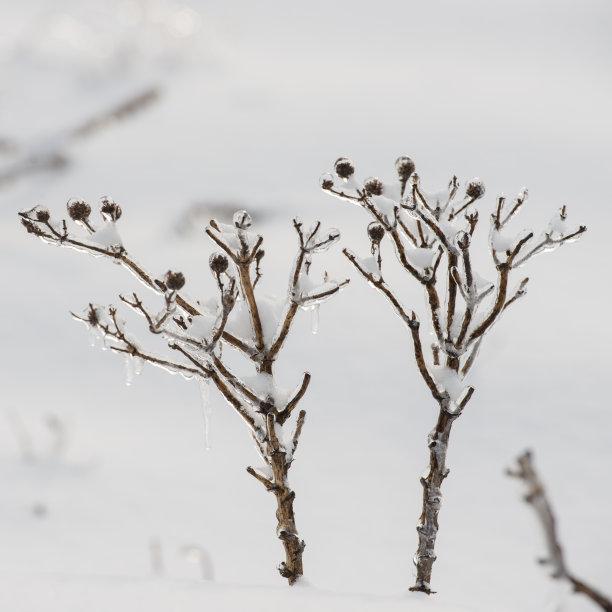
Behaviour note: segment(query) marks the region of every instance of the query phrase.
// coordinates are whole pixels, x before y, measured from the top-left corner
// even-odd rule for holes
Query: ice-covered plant
[[[410,590],[431,593],[431,577],[442,497],[441,486],[449,471],[446,465],[447,448],[453,423],[462,413],[475,390],[465,382],[484,337],[507,308],[526,293],[527,278],[522,279],[513,291],[508,290],[510,273],[538,253],[553,249],[580,236],[587,228],[569,229],[565,205],[555,214],[546,230],[538,236],[533,231],[510,232],[508,225],[527,199],[526,188],[510,203],[500,195],[490,218],[489,247],[497,277],[496,283],[487,281],[473,267],[471,251],[479,216],[475,204],[484,196],[485,188],[479,178],[469,181],[462,192],[456,176],[451,179],[448,189],[431,195],[423,190],[413,162],[409,157],[401,156],[396,161],[397,180],[390,184],[372,176],[362,182],[357,180],[352,162],[344,157],[336,160],[333,174],[323,174],[320,185],[328,193],[357,204],[368,212],[373,220],[367,227],[372,255],[363,259],[348,249],[342,251],[363,277],[386,297],[410,332],[417,367],[439,408],[438,420],[428,437],[429,469],[421,479],[423,491],[422,511],[417,527],[419,544],[415,555],[416,583]],[[425,293],[429,320],[434,340],[430,350],[422,347],[421,322],[414,311],[406,308],[386,281],[382,269],[381,243],[385,238],[391,243],[402,268],[421,285]]]
[[[81,231],[73,231],[66,220],[54,221],[47,209],[38,206],[20,213],[22,224],[28,232],[48,243],[68,247],[97,256],[102,256],[128,269],[147,287],[163,297],[161,309],[151,310],[135,292],[129,297],[119,296],[122,302],[144,317],[150,332],[161,338],[174,353],[172,357],[150,353],[128,329],[116,307],[90,304],[82,314],[73,316],[87,325],[94,334],[101,335],[110,350],[125,355],[126,362],[140,368],[143,361],[205,384],[210,380],[249,427],[257,450],[264,463],[262,468],[247,467],[247,471],[275,495],[277,504],[278,536],[284,547],[286,559],[279,566],[280,573],[292,584],[303,574],[302,554],[305,544],[299,536],[294,517],[294,496],[288,478],[306,415],[305,410],[294,413],[312,378],[308,372],[294,391],[288,392],[278,387],[274,374],[274,365],[292,326],[298,309],[310,309],[334,294],[349,281],[335,282],[326,277],[320,282],[314,281],[309,274],[313,255],[325,251],[340,239],[338,230],[323,231],[319,221],[307,230],[299,219],[292,221],[299,240],[298,252],[290,275],[288,292],[281,299],[260,295],[256,287],[261,276],[260,267],[264,254],[261,236],[251,231],[251,218],[246,211],[236,212],[232,225],[211,221],[205,232],[222,250],[210,256],[209,265],[218,289],[218,299],[195,303],[180,294],[186,280],[181,272],[167,272],[163,278],[154,278],[127,253],[116,227],[122,209],[111,199],[103,197],[100,207],[102,223],[93,222],[91,205],[81,199],[68,201],[68,215]],[[253,376],[241,377],[230,369],[222,347],[230,347],[244,357],[254,368]]]

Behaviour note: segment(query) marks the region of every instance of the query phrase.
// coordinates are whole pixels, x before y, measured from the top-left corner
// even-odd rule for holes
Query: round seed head
[[[485,187],[483,182],[479,178],[475,178],[468,182],[466,189],[466,196],[470,198],[475,200],[480,198],[484,196],[485,191]]]
[[[383,238],[385,234],[385,230],[383,226],[377,222],[373,222],[368,225],[367,229],[368,235],[370,239],[373,243],[380,243]]]
[[[401,156],[396,159],[395,163],[395,167],[399,177],[402,182],[406,182],[408,180],[415,170],[415,165],[411,158],[407,156]]]
[[[36,219],[41,222],[47,222],[50,218],[50,213],[48,209],[41,207],[40,207],[36,209]]]
[[[334,169],[338,177],[343,179],[347,179],[351,177],[354,173],[355,169],[351,161],[348,158],[342,157],[337,159],[334,165]]]
[[[377,196],[382,195],[383,191],[383,183],[376,177],[369,177],[364,183],[364,188],[367,194],[373,196]]]
[[[71,219],[77,222],[87,221],[91,213],[91,207],[86,201],[77,199],[72,199],[68,201],[67,206],[68,213]]]
[[[246,211],[242,210],[236,212],[233,216],[233,222],[235,226],[239,229],[246,230],[250,228],[252,224],[252,220],[250,215]]]
[[[167,271],[165,278],[165,282],[167,289],[173,291],[177,291],[181,289],[185,284],[185,279],[184,275],[180,272],[175,272]]]
[[[100,201],[100,210],[103,217],[105,221],[111,222],[115,222],[120,218],[122,214],[122,210],[116,202],[110,198],[105,196]]]
[[[209,265],[212,272],[217,275],[221,274],[227,270],[229,262],[227,257],[223,254],[218,252],[212,254],[209,259]]]
[[[321,188],[325,190],[329,190],[333,188],[334,184],[333,176],[329,173],[324,173],[320,178],[320,184]]]

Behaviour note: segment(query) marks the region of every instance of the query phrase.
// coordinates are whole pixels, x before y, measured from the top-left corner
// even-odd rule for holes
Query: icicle
[[[311,328],[312,334],[317,334],[319,330],[319,303],[315,303],[312,308],[311,323]]]
[[[132,384],[134,375],[134,366],[132,358],[129,354],[126,354],[125,361],[125,371],[126,373],[125,378],[125,382],[126,386],[130,386]]]
[[[139,357],[135,357],[134,359],[133,357],[134,367],[134,373],[137,377],[138,376],[142,373],[143,365],[143,359]]]
[[[88,335],[89,343],[91,347],[95,347],[97,341],[100,335],[96,327],[92,326],[90,326]]]
[[[211,447],[210,442],[210,418],[211,414],[210,397],[210,390],[209,379],[200,377],[198,380],[200,390],[200,394],[204,425],[205,449],[209,451]]]

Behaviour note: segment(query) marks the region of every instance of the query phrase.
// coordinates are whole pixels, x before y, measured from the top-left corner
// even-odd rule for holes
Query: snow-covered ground
[[[595,606],[551,579],[535,559],[545,551],[537,523],[504,470],[523,449],[531,447],[554,506],[569,566],[588,582],[612,595],[612,529],[610,358],[609,197],[612,10],[607,1],[394,2],[284,2],[4,1],[0,10],[0,178],[47,155],[65,162],[62,168],[22,174],[0,184],[0,259],[2,267],[0,465],[0,609],[12,612],[126,610],[293,610],[589,611]],[[17,223],[16,211],[39,203],[62,215],[67,198],[112,195],[122,206],[121,232],[129,252],[156,275],[175,268],[186,273],[188,294],[205,299],[215,289],[206,264],[213,247],[202,232],[210,217],[246,207],[266,240],[261,291],[283,294],[296,246],[293,215],[341,229],[341,244],[367,254],[366,213],[320,192],[318,179],[341,154],[353,158],[359,176],[393,177],[393,162],[399,153],[411,155],[427,188],[443,187],[451,176],[483,178],[489,194],[481,204],[480,239],[496,194],[529,186],[530,198],[519,220],[539,228],[564,203],[572,221],[589,226],[582,240],[528,263],[529,295],[511,308],[487,338],[471,378],[477,393],[453,429],[433,580],[435,597],[410,593],[421,492],[418,480],[427,462],[426,437],[437,411],[415,367],[409,335],[382,298],[357,276],[336,246],[322,258],[334,278],[352,277],[351,285],[321,307],[320,333],[310,334],[310,314],[302,313],[277,365],[282,384],[292,388],[307,369],[313,378],[302,405],[309,413],[291,475],[298,527],[305,542],[305,583],[289,590],[275,570],[283,551],[275,536],[274,501],[244,470],[257,459],[247,430],[218,393],[212,392],[211,449],[206,451],[198,385],[148,367],[126,388],[123,359],[89,347],[86,331],[67,314],[92,303],[112,303],[139,286],[127,272],[108,263],[34,241]],[[78,139],[70,130],[152,87],[160,95],[145,109]],[[408,283],[403,297],[412,309],[425,312],[420,289]],[[137,318],[133,330],[154,347]]]

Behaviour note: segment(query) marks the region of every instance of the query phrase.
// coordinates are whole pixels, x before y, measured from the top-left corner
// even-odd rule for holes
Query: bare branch
[[[306,372],[304,375],[302,383],[296,392],[287,404],[284,410],[280,412],[277,418],[277,422],[282,426],[290,416],[292,412],[304,395],[307,389],[311,379],[310,373]]]
[[[431,392],[433,397],[439,402],[443,402],[447,399],[444,395],[440,393],[435,382],[430,374],[426,364],[421,343],[419,329],[420,325],[414,312],[413,311],[409,326],[412,336],[416,363],[421,375]]]
[[[227,253],[234,263],[238,262],[236,255],[232,249],[213,232],[212,232],[210,228],[206,228],[205,233],[222,249]],[[213,221],[211,221],[211,226],[217,228],[217,224],[213,225]]]
[[[256,471],[253,467],[250,466],[246,468],[246,471],[264,485],[268,491],[272,491],[278,488],[274,483],[263,476]]]
[[[344,254],[355,267],[373,286],[381,291],[390,301],[398,314],[406,324],[410,326],[411,322],[411,317],[406,312],[398,300],[388,287],[381,277],[376,278],[373,274],[364,269],[355,256],[351,251],[346,248],[342,250]]]
[[[296,426],[296,428],[292,437],[292,440],[289,452],[289,456],[292,461],[295,454],[301,434],[306,415],[306,410],[301,410],[298,415]]]
[[[576,231],[566,236],[563,236],[557,239],[554,239],[547,233],[542,241],[520,259],[513,263],[513,267],[519,267],[532,257],[547,249],[547,247],[551,247],[557,245],[561,245],[566,242],[577,238],[587,230],[586,226],[580,226]]]
[[[504,310],[510,306],[514,302],[522,297],[527,294],[526,286],[530,278],[526,277],[521,282],[515,293],[512,298],[507,301],[504,306]]]

